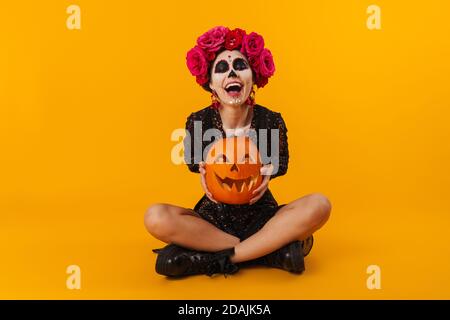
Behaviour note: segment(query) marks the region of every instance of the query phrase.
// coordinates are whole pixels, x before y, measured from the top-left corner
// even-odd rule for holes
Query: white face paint
[[[239,50],[225,50],[218,55],[215,60],[211,69],[211,77],[210,88],[215,91],[222,105],[239,106],[244,104],[252,90],[253,82],[253,74],[250,66],[245,56]],[[235,84],[230,86],[233,82]]]

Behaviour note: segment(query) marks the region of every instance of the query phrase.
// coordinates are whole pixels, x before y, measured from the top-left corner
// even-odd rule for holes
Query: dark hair
[[[215,54],[215,59],[209,63],[207,72],[209,81],[202,85],[202,88],[207,91],[211,93],[212,93],[212,91],[209,85],[211,81],[211,70],[218,55],[222,52],[226,50],[228,50],[224,47],[220,48]],[[252,74],[253,83],[255,83],[255,73],[253,69],[253,68],[250,67]]]

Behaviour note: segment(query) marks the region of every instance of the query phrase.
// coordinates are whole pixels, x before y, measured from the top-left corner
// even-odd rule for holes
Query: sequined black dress
[[[279,205],[268,188],[263,196],[253,204],[235,205],[220,203],[216,204],[205,195],[200,199],[193,209],[197,213],[204,219],[211,223],[220,229],[241,239],[241,241],[249,237],[263,227],[264,225],[283,205]],[[250,128],[255,130],[259,142],[259,129],[279,129],[279,166],[277,171],[271,177],[271,179],[285,174],[287,170],[289,156],[286,125],[280,113],[274,112],[263,106],[256,104],[253,107],[253,116]],[[199,138],[194,132],[194,121],[201,121],[202,125],[202,132],[208,129],[213,128],[220,129],[224,138],[226,134],[223,128],[219,111],[211,106],[193,113],[187,118],[186,127],[190,134],[184,139],[185,150],[196,143],[202,144],[202,151],[212,141],[193,141]],[[192,152],[189,153],[185,152],[185,159],[189,169],[193,172],[199,173],[199,165],[196,163]],[[268,146],[267,150],[271,150],[270,143],[271,134],[268,134]]]

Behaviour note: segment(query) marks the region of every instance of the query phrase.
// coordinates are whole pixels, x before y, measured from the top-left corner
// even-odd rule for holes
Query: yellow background
[[[450,42],[449,1],[246,1],[227,3],[220,1],[58,1],[1,1],[0,6],[0,298],[80,299],[103,298],[167,299],[178,298],[332,299],[450,298],[450,215],[450,127]],[[202,194],[198,176],[170,162],[172,129],[183,128],[187,115],[210,104],[210,96],[197,85],[185,66],[185,56],[199,35],[218,24],[260,33],[274,56],[276,71],[266,87],[256,93],[256,102],[282,113],[289,130],[290,166],[287,175],[271,182],[271,190],[281,204],[315,191],[328,195],[334,207],[329,223],[316,234],[315,246],[306,260],[306,272],[299,277],[277,269],[245,269],[232,278],[197,276],[173,282],[154,273],[155,255],[150,250],[163,244],[147,234],[142,223],[145,210],[150,204],[162,201],[192,208]],[[72,264],[81,266],[81,290],[66,289],[66,267]],[[67,7],[74,2],[81,7],[81,30],[66,29]],[[373,263],[381,268],[381,290],[366,289],[366,268]],[[371,4],[380,5],[382,30],[367,30],[367,8]]]

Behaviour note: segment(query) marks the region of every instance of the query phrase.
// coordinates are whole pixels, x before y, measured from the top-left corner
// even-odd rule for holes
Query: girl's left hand
[[[249,204],[251,205],[259,200],[264,194],[268,188],[268,184],[270,180],[270,178],[274,168],[272,164],[268,164],[261,167],[260,172],[263,177],[263,180],[261,184],[258,188],[254,190],[252,194],[254,197],[250,200]]]

